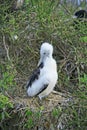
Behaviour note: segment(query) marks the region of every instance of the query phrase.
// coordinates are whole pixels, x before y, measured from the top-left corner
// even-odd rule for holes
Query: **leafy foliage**
[[[13,104],[14,103],[10,102],[9,98],[5,96],[1,93],[0,94],[0,122],[4,120],[5,120],[5,119],[10,117],[9,112],[7,110],[11,108],[13,108]]]
[[[16,85],[15,81],[14,83],[15,74],[15,71],[13,71],[12,67],[8,65],[6,68],[6,72],[3,72],[2,77],[0,81],[0,92],[4,93],[5,91],[9,89],[10,90],[11,89],[12,90],[15,84]]]

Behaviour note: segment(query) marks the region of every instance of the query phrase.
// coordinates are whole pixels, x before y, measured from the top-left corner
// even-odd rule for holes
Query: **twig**
[[[13,102],[13,98],[9,95],[7,91],[5,91],[5,95],[9,97],[7,98],[10,98]]]
[[[19,108],[17,111],[19,111],[28,109],[30,108],[26,106],[26,107]]]
[[[66,98],[67,97],[73,97],[70,95],[71,94],[67,92],[63,93],[53,90],[52,93],[57,94],[61,96]]]
[[[3,34],[3,40],[4,48],[5,48],[8,60],[9,61],[11,61],[9,54],[9,49],[6,44],[5,40],[5,36]]]
[[[61,4],[62,7],[66,10],[69,15],[71,14],[67,7],[66,8],[64,4]]]
[[[56,100],[54,99],[49,98],[51,99],[47,99],[45,100],[57,102],[60,103],[64,101],[64,99],[60,100],[61,99],[57,100],[59,99]],[[60,102],[58,102],[58,101],[59,101]]]

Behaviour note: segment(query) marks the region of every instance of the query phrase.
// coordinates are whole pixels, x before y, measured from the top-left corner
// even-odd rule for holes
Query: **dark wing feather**
[[[39,78],[40,73],[40,69],[43,68],[43,67],[44,66],[42,62],[37,69],[35,69],[29,79],[29,81],[26,88],[27,88],[32,85],[33,82]]]
[[[47,88],[49,84],[45,84],[41,89],[37,95],[38,95],[42,92]]]
[[[43,61],[39,66],[38,68],[43,68],[44,66]]]

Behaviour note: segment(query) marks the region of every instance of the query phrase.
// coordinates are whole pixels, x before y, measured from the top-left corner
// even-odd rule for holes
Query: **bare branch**
[[[5,40],[5,36],[3,34],[3,40],[4,48],[5,48],[8,60],[9,61],[11,61],[9,54],[9,49],[6,44]]]

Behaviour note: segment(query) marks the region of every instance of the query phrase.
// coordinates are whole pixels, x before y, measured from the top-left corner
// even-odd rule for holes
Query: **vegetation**
[[[49,130],[47,129],[72,130],[74,129],[79,130],[87,130],[87,24],[78,21],[77,28],[73,25],[74,21],[72,17],[76,8],[76,7],[66,3],[60,3],[60,1],[46,0],[38,1],[40,0],[25,0],[24,5],[18,10],[13,10],[12,7],[13,1],[11,4],[10,0],[0,2],[0,35],[0,126],[2,130],[7,130],[11,129],[24,130],[31,129],[29,130],[40,129],[44,129]],[[25,87],[28,77],[32,72],[33,68],[37,65],[37,62],[39,58],[39,49],[42,42],[46,41],[54,45],[54,58],[56,59],[58,67],[58,71],[59,77],[57,86],[55,88],[56,91],[66,94],[66,98],[70,100],[59,105],[54,106],[52,110],[45,110],[48,104],[44,105],[41,101],[38,105],[38,99],[32,99],[32,103],[37,104],[37,108],[33,106],[31,109],[30,104],[26,105],[28,101],[29,103],[29,99],[25,99],[26,91]],[[84,1],[82,5],[84,8]]]

